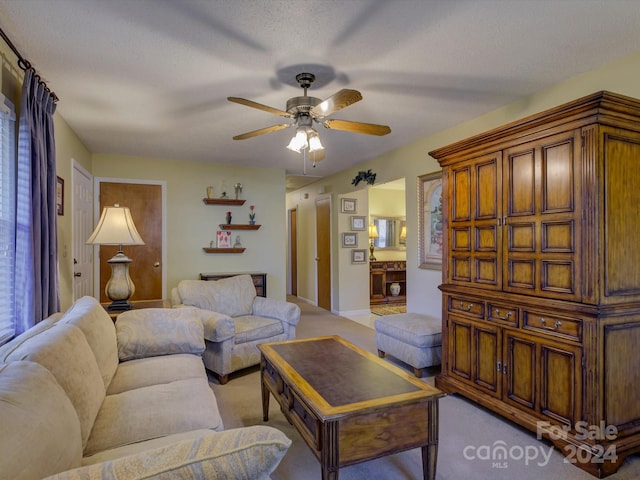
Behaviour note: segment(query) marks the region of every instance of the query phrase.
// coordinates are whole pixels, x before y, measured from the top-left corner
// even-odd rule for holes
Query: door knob
[[[80,277],[82,276],[81,272],[74,272],[74,277]]]
[[[160,262],[155,262],[153,265],[154,268],[156,268],[160,267]]]

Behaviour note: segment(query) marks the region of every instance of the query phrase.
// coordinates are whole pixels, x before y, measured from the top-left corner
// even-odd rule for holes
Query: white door
[[[93,296],[93,283],[92,279],[93,265],[93,249],[91,245],[86,245],[85,241],[91,234],[93,230],[93,180],[91,175],[75,161],[72,161],[72,215],[73,242],[73,270],[74,274],[73,285],[73,301],[85,296]]]

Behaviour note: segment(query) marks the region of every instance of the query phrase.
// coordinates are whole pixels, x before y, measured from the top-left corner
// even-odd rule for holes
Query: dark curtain
[[[22,92],[19,125],[18,156],[16,247],[17,251],[15,285],[16,297],[17,335],[60,309],[57,256],[56,162],[53,117],[56,107],[52,97],[31,68],[25,71]]]

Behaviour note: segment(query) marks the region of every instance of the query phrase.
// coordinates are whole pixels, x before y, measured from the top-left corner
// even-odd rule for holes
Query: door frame
[[[81,175],[87,178],[91,184],[91,209],[95,209],[95,187],[94,176],[87,170],[75,159],[71,157],[71,193],[69,196],[71,204],[71,232],[76,233],[75,217],[74,213],[77,209],[75,192],[76,184],[76,176]],[[77,242],[86,240],[91,234],[95,225],[95,220],[91,225],[91,230],[84,239],[73,238],[72,244],[71,261],[71,271],[74,276],[75,270],[74,260],[79,256],[76,250]],[[71,278],[71,293],[72,301],[76,301],[75,294],[75,277]],[[94,273],[95,265],[94,261],[95,257],[95,249],[91,249],[91,273]],[[90,296],[94,296],[95,288],[95,281],[90,281]]]
[[[166,181],[162,180],[127,179],[123,178],[105,177],[94,177],[94,225],[99,219],[101,214],[100,207],[100,184],[103,182],[154,185],[160,186],[161,190],[162,230],[161,234],[162,236],[162,286],[163,298],[165,298],[167,291],[167,242],[166,231],[167,227],[166,214]],[[100,261],[94,261],[94,273],[93,277],[94,281],[94,293],[100,291]],[[93,258],[98,259],[99,246],[95,244]]]

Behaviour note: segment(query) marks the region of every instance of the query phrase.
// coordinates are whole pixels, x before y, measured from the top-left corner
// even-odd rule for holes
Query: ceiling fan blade
[[[343,89],[338,92],[311,109],[310,112],[312,116],[322,118],[330,115],[335,112],[355,103],[363,99],[360,91],[349,89]]]
[[[390,126],[381,125],[333,119],[329,119],[322,122],[326,128],[343,131],[365,134],[381,136],[385,135],[391,132]]]
[[[275,125],[237,135],[233,137],[233,140],[242,140],[269,133],[281,130],[289,127],[295,124],[278,124],[280,125]]]
[[[289,118],[293,116],[287,112],[262,104],[249,100],[243,98],[233,97],[226,98],[231,102],[237,103],[243,105],[261,110],[270,113]]]

